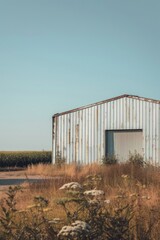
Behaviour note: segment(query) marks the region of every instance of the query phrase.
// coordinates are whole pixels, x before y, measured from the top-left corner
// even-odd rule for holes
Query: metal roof
[[[92,104],[86,105],[81,107],[66,111],[59,113],[54,114],[53,117],[55,117],[66,114],[74,112],[88,108],[98,105],[108,102],[110,102],[118,99],[128,97],[126,98],[131,98],[143,101],[152,102],[158,104],[160,104],[160,100],[156,100],[151,98],[142,97],[135,95],[124,94],[113,98],[112,98],[97,102]]]

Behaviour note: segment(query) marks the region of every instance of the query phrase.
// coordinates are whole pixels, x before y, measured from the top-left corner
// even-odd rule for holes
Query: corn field
[[[13,167],[26,167],[29,165],[41,163],[51,163],[51,152],[49,151],[21,151],[23,152],[15,151],[3,151],[5,152],[0,152],[0,168]]]

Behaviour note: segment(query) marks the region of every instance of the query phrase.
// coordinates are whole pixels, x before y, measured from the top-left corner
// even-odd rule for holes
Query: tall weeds
[[[99,239],[118,240],[116,239],[127,240],[158,240],[160,235],[160,168],[151,166],[140,166],[130,163],[123,164],[107,165],[108,166],[94,164],[86,166],[64,165],[60,167],[48,165],[41,165],[28,167],[27,174],[39,174],[43,176],[43,182],[29,184],[26,188],[23,188],[23,192],[19,192],[17,188],[9,190],[8,194],[1,205],[0,218],[0,239],[22,239],[26,240],[33,239],[90,239],[95,240]],[[59,189],[62,185],[70,182],[74,183],[74,187],[63,187]],[[77,181],[82,187],[76,188]],[[71,184],[66,186],[73,186]]]

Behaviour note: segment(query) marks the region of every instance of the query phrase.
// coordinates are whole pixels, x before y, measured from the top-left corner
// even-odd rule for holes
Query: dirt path
[[[37,175],[27,175],[26,171],[22,170],[24,171],[14,171],[0,172],[0,195],[1,195],[5,192],[6,192],[9,186],[18,185],[22,184],[26,182],[27,183],[31,183],[38,182],[43,180],[43,176]]]

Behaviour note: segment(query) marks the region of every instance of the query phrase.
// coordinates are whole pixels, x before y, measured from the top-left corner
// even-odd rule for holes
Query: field
[[[24,168],[28,166],[28,165],[42,163],[51,163],[51,152],[49,151],[0,151],[0,167],[2,171],[5,168]]]
[[[20,188],[16,186],[8,189],[7,194],[3,195],[1,202],[0,219],[0,239],[22,239],[27,240],[32,239],[90,239],[94,240],[98,239],[119,240],[117,239],[158,240],[160,235],[160,171],[159,167],[147,166],[131,163],[124,164],[104,165],[95,164],[88,166],[65,165],[59,166],[55,166],[48,164],[38,164],[37,166],[31,165],[25,171],[26,180],[31,176],[40,176],[43,180],[38,183],[31,183],[26,181]],[[71,183],[63,187],[65,183]]]

